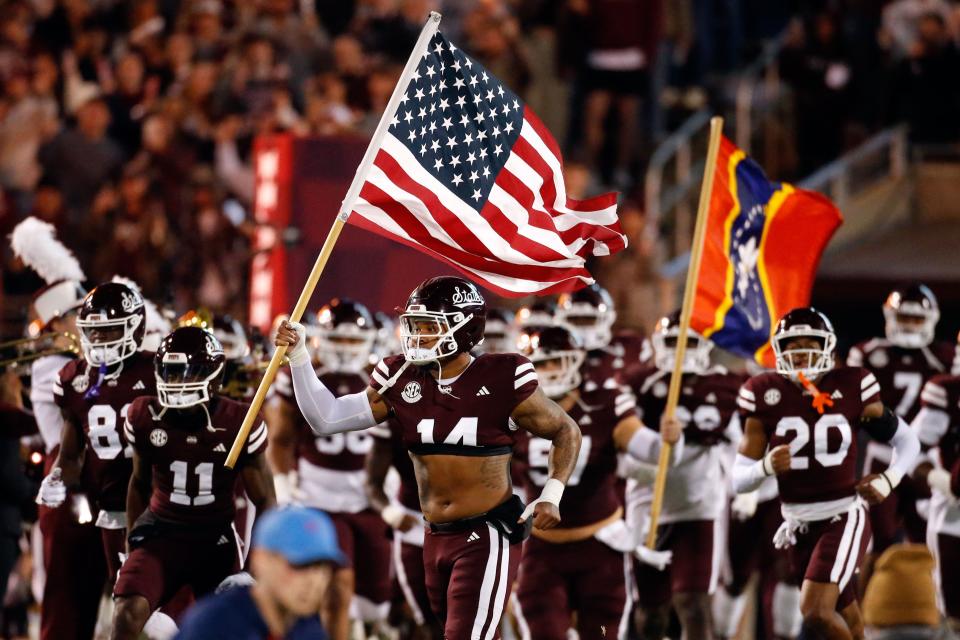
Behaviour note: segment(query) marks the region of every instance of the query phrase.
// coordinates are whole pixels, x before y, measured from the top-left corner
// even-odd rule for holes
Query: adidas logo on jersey
[[[133,390],[144,390],[146,387],[142,380],[138,380],[132,387]]]
[[[842,399],[843,397],[842,393],[838,390],[836,390],[832,393],[831,398],[834,399]]]
[[[229,539],[225,536],[227,535],[221,535],[220,539],[218,540],[217,545],[218,546],[225,544],[229,544]]]
[[[226,452],[226,449],[223,443],[218,443],[213,449],[214,452]]]
[[[489,391],[485,386],[481,386],[479,390],[476,395],[477,397],[490,395]]]
[[[480,536],[475,532],[471,532],[470,536],[468,536],[467,542],[470,542],[475,541],[480,539]]]

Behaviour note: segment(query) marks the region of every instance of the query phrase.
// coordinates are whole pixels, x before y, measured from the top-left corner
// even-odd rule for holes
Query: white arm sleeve
[[[733,467],[732,476],[733,487],[736,493],[745,493],[753,491],[759,488],[763,481],[771,474],[767,474],[764,467],[764,459],[758,460],[753,459],[738,453],[736,456]]]
[[[644,427],[637,430],[631,438],[627,445],[626,452],[635,459],[642,462],[656,464],[658,463],[662,440],[659,433],[649,428]],[[681,431],[680,439],[671,447],[671,465],[675,465],[682,458],[685,439]]]
[[[883,472],[894,487],[899,483],[903,476],[913,470],[920,452],[920,442],[915,431],[900,417],[897,430],[888,443],[894,450],[893,456],[890,466]]]
[[[318,435],[326,435],[369,428],[377,424],[365,391],[336,398],[318,378],[309,360],[305,362],[290,365],[293,382],[294,392],[298,406],[313,431]]]

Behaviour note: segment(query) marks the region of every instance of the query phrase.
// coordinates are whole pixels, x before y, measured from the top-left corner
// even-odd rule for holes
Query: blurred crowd
[[[797,157],[783,177],[802,177],[883,126],[906,119],[918,142],[953,142],[959,135],[960,91],[954,81],[960,32],[960,4],[943,0],[799,0],[773,3],[753,0],[130,0],[9,0],[0,6],[0,228],[4,234],[28,214],[53,223],[78,255],[92,282],[120,273],[140,283],[146,295],[181,309],[202,306],[243,317],[251,250],[254,179],[249,157],[255,136],[284,130],[307,136],[371,134],[429,9],[444,12],[443,30],[525,98],[563,145],[575,197],[613,186],[626,194],[628,226],[643,231],[643,203],[637,192],[645,161],[659,140],[689,114],[706,106],[722,112],[731,105],[723,78],[736,77],[767,43],[781,34],[779,73],[791,89],[790,138],[782,153]],[[647,238],[600,274],[602,282],[624,275],[656,274],[658,249]],[[23,305],[8,302],[39,287],[35,277],[4,255],[5,318]],[[646,325],[650,319],[628,314],[636,325]],[[662,285],[651,275],[645,279],[655,291]]]

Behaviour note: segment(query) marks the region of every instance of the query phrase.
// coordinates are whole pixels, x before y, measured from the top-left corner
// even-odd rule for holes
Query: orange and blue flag
[[[724,137],[719,151],[690,328],[713,340],[717,346],[770,367],[774,364],[769,340],[779,318],[793,308],[808,305],[815,275],[822,252],[834,232],[842,222],[841,213],[831,201],[821,194],[796,188],[789,184],[769,181],[760,166]]]

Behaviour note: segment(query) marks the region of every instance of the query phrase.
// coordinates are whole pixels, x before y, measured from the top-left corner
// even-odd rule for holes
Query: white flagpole
[[[334,222],[289,318],[290,322],[298,322],[304,313],[334,246],[351,212],[384,137],[387,133],[392,119],[398,108],[407,86],[427,48],[432,37],[438,30],[442,15],[436,12],[431,12],[420,34],[363,157]],[[261,381],[225,462],[226,467],[233,468],[245,444],[255,418],[259,412],[268,391],[282,362],[286,351],[286,347],[277,347]]]

